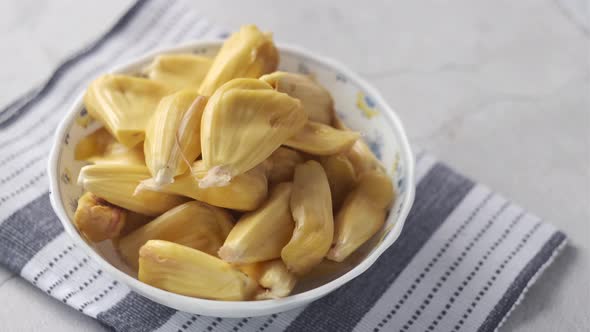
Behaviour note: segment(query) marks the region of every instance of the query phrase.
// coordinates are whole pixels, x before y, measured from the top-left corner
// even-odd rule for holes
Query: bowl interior
[[[352,74],[331,63],[327,60],[321,60],[290,47],[280,47],[280,70],[311,75],[332,93],[337,113],[349,127],[362,133],[362,137],[385,166],[395,185],[396,191],[396,201],[389,214],[383,229],[344,263],[334,265],[327,262],[315,272],[299,282],[294,294],[305,292],[338,278],[355,267],[376,250],[384,251],[380,244],[385,240],[388,246],[393,242],[401,230],[402,225],[413,198],[411,154],[405,140],[405,136],[392,114],[385,113],[391,111],[373,91]],[[77,113],[64,125],[63,136],[59,138],[62,143],[57,152],[56,165],[58,179],[56,194],[60,197],[54,201],[62,206],[71,222],[77,206],[77,201],[84,189],[76,182],[80,169],[86,163],[74,160],[74,150],[79,140],[99,128],[100,124],[90,119],[80,100],[70,112]],[[95,244],[87,242],[99,255],[116,268],[135,278],[135,273],[120,260],[110,240]],[[194,53],[213,57],[219,49],[220,42],[196,43],[167,50],[159,53]],[[110,72],[136,74],[159,52],[156,52],[130,64],[116,69]]]

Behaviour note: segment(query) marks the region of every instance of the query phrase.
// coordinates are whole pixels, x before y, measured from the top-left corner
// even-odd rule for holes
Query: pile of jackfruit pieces
[[[81,234],[92,243],[111,239],[121,257],[144,283],[178,294],[217,300],[245,300],[281,298],[289,295],[298,280],[326,260],[342,262],[383,227],[387,212],[394,198],[394,188],[380,163],[357,133],[350,130],[336,117],[329,92],[308,76],[276,71],[280,57],[270,35],[249,24],[230,36],[213,59],[191,54],[167,54],[158,56],[138,76],[108,74],[95,79],[87,89],[84,104],[90,116],[104,126],[78,142],[75,151],[76,159],[88,162],[80,171],[79,182],[86,190],[78,203],[74,223]]]

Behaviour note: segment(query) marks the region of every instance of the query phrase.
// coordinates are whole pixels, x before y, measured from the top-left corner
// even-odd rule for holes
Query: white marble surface
[[[346,63],[376,85],[404,120],[413,143],[426,148],[464,173],[489,185],[562,229],[570,236],[571,244],[533,288],[502,329],[506,331],[586,331],[590,326],[590,198],[590,3],[585,0],[472,0],[376,1],[324,1],[312,3],[267,1],[193,1],[194,6],[213,21],[233,29],[244,23],[253,22],[275,33],[276,39],[299,44]],[[131,0],[74,1],[2,0],[0,4],[0,83],[0,106],[44,78],[67,55],[105,30]],[[103,327],[43,294],[19,278],[0,268],[0,300],[6,305],[0,306],[0,330],[13,331],[53,330],[68,331],[103,331]]]

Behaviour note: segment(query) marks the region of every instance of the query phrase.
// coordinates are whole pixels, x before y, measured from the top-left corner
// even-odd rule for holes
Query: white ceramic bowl
[[[67,232],[78,246],[84,250],[114,278],[127,285],[136,292],[166,306],[196,314],[223,317],[241,317],[267,315],[288,310],[305,305],[328,294],[366,271],[393,242],[398,238],[413,201],[415,188],[414,177],[414,159],[402,124],[395,113],[372,86],[341,64],[296,47],[280,45],[280,70],[310,74],[332,93],[337,112],[348,126],[363,133],[363,137],[387,168],[395,183],[397,198],[390,212],[383,230],[357,252],[352,264],[343,264],[342,268],[315,280],[303,280],[291,296],[276,300],[254,301],[215,301],[184,296],[165,291],[140,282],[135,277],[133,272],[123,264],[116,254],[110,241],[94,244],[86,242],[77,231],[72,222],[78,199],[84,190],[75,182],[84,163],[74,160],[74,148],[79,140],[99,127],[98,123],[91,121],[83,108],[82,95],[78,97],[61,123],[56,134],[49,162],[49,170],[52,206]],[[136,73],[157,55],[164,53],[190,52],[212,56],[218,51],[222,41],[198,41],[171,48],[156,51],[111,70],[112,73]]]

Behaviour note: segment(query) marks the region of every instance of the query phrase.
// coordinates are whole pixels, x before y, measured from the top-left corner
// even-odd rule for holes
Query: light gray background
[[[590,326],[590,243],[590,4],[585,0],[517,0],[331,1],[193,1],[195,8],[214,22],[234,30],[243,23],[256,23],[263,29],[273,31],[277,40],[298,44],[347,64],[377,86],[405,123],[413,144],[426,148],[462,172],[489,185],[564,230],[571,239],[571,244],[533,287],[502,329],[508,331],[587,331]],[[61,60],[107,29],[132,0],[75,1],[1,0],[0,5],[0,106],[5,104],[34,84],[41,82]],[[47,296],[21,279],[0,268],[0,329],[8,331],[48,330],[71,331],[104,331],[99,324]]]

